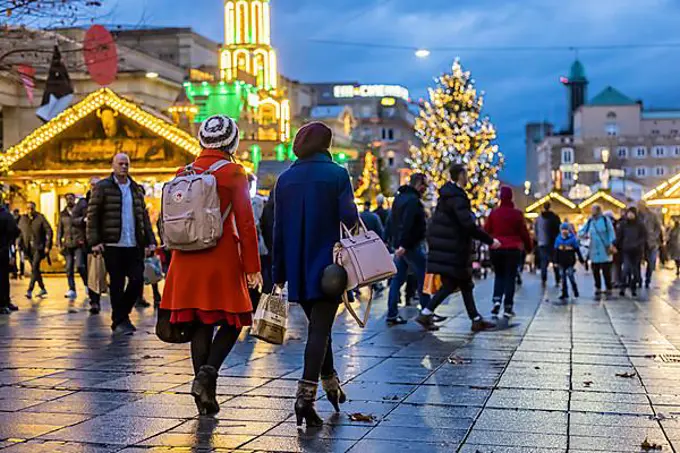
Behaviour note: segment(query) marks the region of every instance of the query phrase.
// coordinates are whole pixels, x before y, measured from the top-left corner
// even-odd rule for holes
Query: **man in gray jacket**
[[[660,218],[655,213],[651,211],[645,203],[641,201],[638,205],[639,214],[647,232],[647,247],[645,253],[645,260],[647,263],[645,278],[645,287],[649,288],[651,283],[651,279],[656,266],[660,247],[664,243],[663,234],[663,229]]]
[[[539,257],[542,284],[545,288],[547,281],[547,276],[549,263],[554,261],[554,248],[555,240],[559,234],[561,221],[559,217],[552,211],[550,203],[546,202],[543,207],[543,210],[535,222],[534,227],[536,240],[538,244],[538,248],[537,252]],[[558,267],[554,266],[556,286],[560,285],[560,279]]]

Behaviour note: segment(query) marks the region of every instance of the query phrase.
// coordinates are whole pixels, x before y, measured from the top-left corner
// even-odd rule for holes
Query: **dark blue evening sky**
[[[679,43],[680,2],[676,0],[305,0],[272,0],[274,46],[278,49],[280,70],[286,76],[306,82],[335,81],[358,81],[362,83],[393,83],[408,86],[414,98],[423,97],[434,76],[446,70],[457,55],[476,80],[478,88],[486,92],[486,111],[498,129],[500,147],[508,158],[503,178],[518,184],[524,180],[524,126],[527,121],[547,119],[562,127],[566,122],[565,88],[559,83],[559,77],[566,74],[575,55],[574,51],[434,51],[428,60],[417,60],[410,51],[314,44],[313,39],[324,39],[424,47],[553,46],[566,47],[616,44]],[[656,108],[680,108],[680,84],[677,77],[680,48],[657,48],[606,50],[580,50],[579,55],[590,81],[589,98],[609,84],[631,97],[644,100],[646,106]],[[199,33],[221,42],[223,31],[222,0],[119,0],[108,20],[114,23],[192,27]]]

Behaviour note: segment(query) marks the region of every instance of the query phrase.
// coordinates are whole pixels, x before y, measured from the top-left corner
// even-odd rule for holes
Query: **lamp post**
[[[601,157],[604,167],[600,174],[601,186],[602,190],[606,190],[609,189],[609,172],[607,168],[608,163],[610,158],[610,150],[606,148],[601,150]]]
[[[531,182],[527,180],[527,181],[524,182],[524,186],[525,202],[527,206],[529,205],[531,189]]]

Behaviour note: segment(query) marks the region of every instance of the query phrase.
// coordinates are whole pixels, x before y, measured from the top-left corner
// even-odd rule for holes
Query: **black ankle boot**
[[[324,421],[320,418],[315,409],[315,402],[318,384],[310,381],[300,380],[298,383],[298,387],[296,395],[295,410],[297,425],[300,429],[304,418],[307,427],[321,427]]]
[[[340,386],[340,382],[337,373],[335,373],[329,377],[322,377],[322,387],[326,394],[327,399],[333,406],[336,412],[340,412],[339,404],[342,404],[346,402],[346,395]]]
[[[191,394],[194,396],[197,407],[201,415],[213,415],[218,413],[220,409],[219,405],[216,399],[216,394],[217,370],[213,367],[209,365],[205,365],[200,368],[198,373],[192,384]]]

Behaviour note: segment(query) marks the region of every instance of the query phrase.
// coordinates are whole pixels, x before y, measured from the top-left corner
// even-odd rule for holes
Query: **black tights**
[[[315,301],[309,301],[300,303],[309,321],[308,336],[305,350],[304,363],[304,369],[302,379],[311,382],[318,382],[319,377],[330,377],[335,373],[332,349],[331,332],[334,320],[339,306],[338,302],[333,302],[319,300]]]
[[[211,325],[205,325],[201,324],[197,329],[191,341],[191,347],[192,361],[195,374],[197,374],[201,366],[206,365],[212,365],[218,372],[223,363],[235,344],[240,334],[241,329],[230,325],[225,325],[221,326],[213,338],[215,327]]]

